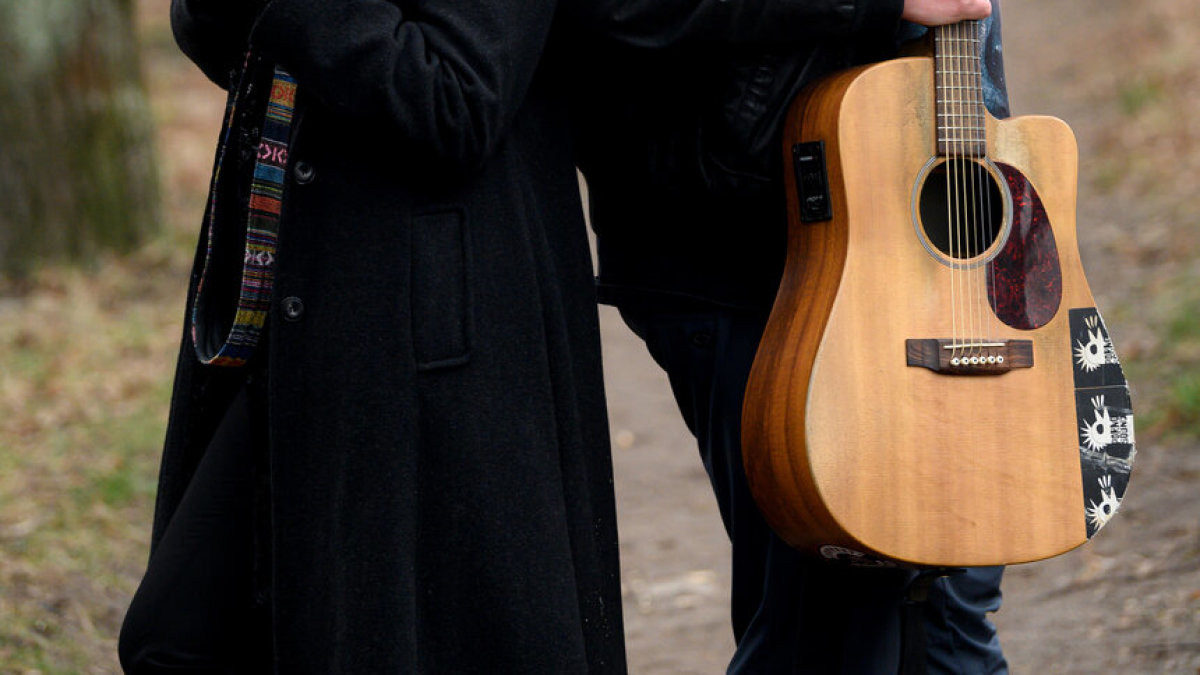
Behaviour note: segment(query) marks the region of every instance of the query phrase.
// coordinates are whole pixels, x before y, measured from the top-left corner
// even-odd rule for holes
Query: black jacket
[[[561,87],[565,75],[550,38],[558,9],[554,0],[495,0],[485,3],[442,0],[273,0],[261,15],[232,0],[173,0],[172,19],[180,47],[215,81],[225,84],[242,59],[248,35],[261,54],[292,72],[300,88],[290,150],[292,166],[312,169],[289,175],[285,190],[268,350],[271,597],[276,668],[279,673],[617,673],[625,671],[616,529],[593,278]],[[244,373],[198,364],[186,331],[178,362],[155,518],[154,541],[159,539]],[[288,317],[278,310],[284,298],[297,298]]]
[[[769,24],[743,25],[736,38],[702,45],[656,44],[657,52],[600,42],[587,49],[588,74],[575,91],[574,105],[579,164],[587,180],[592,228],[596,232],[601,300],[619,305],[634,304],[667,310],[722,306],[763,312],[773,301],[783,263],[786,222],[780,147],[783,121],[791,101],[807,83],[851,65],[891,58],[903,41],[919,36],[924,29],[900,21],[900,0],[826,1],[778,4]],[[995,6],[985,48],[985,71],[989,109],[998,116],[1008,115],[1000,49],[999,6]]]

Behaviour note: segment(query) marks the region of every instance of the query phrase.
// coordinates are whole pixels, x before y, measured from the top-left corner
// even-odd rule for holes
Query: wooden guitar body
[[[954,162],[938,156],[933,59],[918,56],[862,67],[823,80],[803,92],[791,109],[785,133],[790,221],[787,268],[746,389],[742,431],[745,466],[756,500],[773,528],[795,548],[861,564],[968,566],[1018,563],[1060,554],[1084,543],[1115,511],[1133,460],[1132,420],[1127,389],[1081,267],[1075,229],[1077,148],[1068,125],[1052,117],[986,118],[986,155]],[[996,215],[988,230],[954,252],[956,232],[941,235],[948,196],[926,198],[925,190],[969,195]],[[815,174],[812,152],[821,150],[823,144],[823,176]],[[822,177],[827,186],[827,219],[820,212]],[[962,185],[952,172],[968,166]]]

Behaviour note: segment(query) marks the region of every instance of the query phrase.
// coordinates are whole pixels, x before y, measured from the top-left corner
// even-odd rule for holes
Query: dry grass
[[[146,267],[164,263],[143,252],[132,260],[107,262],[91,275],[57,269],[38,277],[32,290],[5,306],[0,331],[4,368],[0,383],[0,534],[0,587],[0,662],[15,670],[32,668],[54,672],[113,672],[111,643],[144,556],[148,514],[154,491],[155,458],[160,446],[178,311],[162,311],[180,304],[178,293],[146,288]],[[150,278],[170,276],[159,269]]]

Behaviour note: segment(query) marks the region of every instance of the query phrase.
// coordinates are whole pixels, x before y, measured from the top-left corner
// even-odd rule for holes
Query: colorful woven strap
[[[212,302],[205,294],[205,283],[215,271],[213,261],[218,228],[223,225],[217,201],[220,173],[228,152],[235,143],[236,111],[241,85],[236,86],[227,106],[224,131],[213,174],[208,210],[206,258],[192,309],[192,336],[198,358],[202,363],[221,366],[240,366],[245,364],[254,352],[267,317],[271,300],[279,225],[288,155],[288,141],[293,118],[296,83],[292,77],[277,66],[275,70],[253,171],[248,208],[240,290],[235,313],[226,336],[207,334],[219,330],[229,321],[209,316],[211,309],[200,310],[203,304]],[[252,69],[248,58],[243,73]]]

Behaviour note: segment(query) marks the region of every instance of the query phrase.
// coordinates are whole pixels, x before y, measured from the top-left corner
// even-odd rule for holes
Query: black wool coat
[[[267,327],[271,586],[277,673],[616,673],[624,671],[616,525],[592,272],[566,120],[549,43],[556,8],[553,0],[273,0],[264,8],[224,0],[172,0],[172,20],[180,47],[215,81],[225,84],[240,65],[248,34],[257,52],[291,72],[299,88],[280,232],[274,299]],[[199,365],[185,330],[174,388],[154,526],[157,543],[243,374],[237,370]]]

